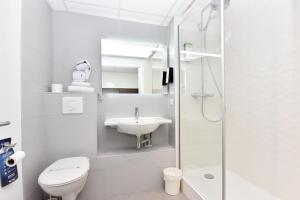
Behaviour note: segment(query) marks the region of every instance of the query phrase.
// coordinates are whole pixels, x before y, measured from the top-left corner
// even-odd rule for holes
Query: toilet
[[[75,200],[84,187],[88,176],[88,172],[90,168],[89,158],[84,157],[74,157],[68,158],[58,160],[52,164],[41,173],[39,177],[38,182],[42,189],[48,194],[52,196],[58,197],[62,197],[62,200]]]

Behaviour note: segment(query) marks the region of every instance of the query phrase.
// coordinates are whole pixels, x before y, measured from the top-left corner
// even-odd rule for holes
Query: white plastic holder
[[[182,172],[180,169],[171,167],[172,168],[167,168],[163,170],[164,175],[165,187],[165,192],[170,195],[176,195],[180,193],[180,184],[182,176]]]

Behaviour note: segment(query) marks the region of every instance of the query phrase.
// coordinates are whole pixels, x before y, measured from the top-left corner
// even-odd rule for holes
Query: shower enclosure
[[[224,37],[223,12],[229,5],[229,1],[217,0],[200,0],[195,2],[186,13],[179,25],[180,75],[180,166],[183,171],[184,177],[184,182],[196,192],[203,200],[224,200],[224,195],[225,180],[224,171],[224,133],[223,129],[224,117]]]

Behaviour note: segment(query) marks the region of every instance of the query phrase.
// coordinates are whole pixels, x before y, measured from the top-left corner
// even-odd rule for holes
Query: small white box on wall
[[[62,102],[62,113],[65,114],[82,114],[83,112],[83,97],[63,97]]]

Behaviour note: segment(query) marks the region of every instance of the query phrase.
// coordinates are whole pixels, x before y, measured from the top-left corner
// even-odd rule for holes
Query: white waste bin
[[[165,187],[165,192],[170,195],[177,195],[180,191],[180,183],[182,176],[182,172],[180,169],[171,167],[172,168],[167,168],[163,170],[164,175]]]

